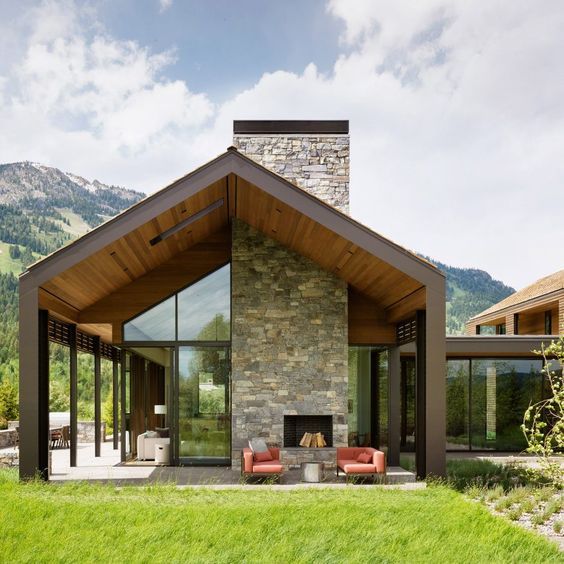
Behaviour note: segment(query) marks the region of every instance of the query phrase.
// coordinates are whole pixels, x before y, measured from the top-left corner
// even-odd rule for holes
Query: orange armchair
[[[248,448],[243,448],[241,455],[241,472],[242,476],[264,476],[262,477],[274,476],[279,478],[283,472],[283,467],[280,461],[280,448],[270,447],[268,448],[273,460],[260,462],[254,460],[252,449]]]
[[[385,477],[386,473],[386,462],[384,453],[371,447],[337,447],[337,476],[339,476],[339,471],[347,476],[371,476],[380,475]],[[358,457],[362,454],[367,455],[368,462],[359,462]]]

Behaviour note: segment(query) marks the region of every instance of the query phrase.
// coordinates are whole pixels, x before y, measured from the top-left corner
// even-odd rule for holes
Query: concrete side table
[[[155,444],[155,463],[158,465],[169,465],[170,461],[170,444]]]
[[[323,462],[305,462],[301,464],[301,482],[316,483],[322,482],[325,479],[324,464]]]

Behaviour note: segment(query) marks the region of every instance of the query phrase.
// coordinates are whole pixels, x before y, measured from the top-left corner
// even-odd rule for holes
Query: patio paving
[[[170,483],[182,487],[205,487],[216,489],[235,487],[244,487],[245,489],[264,488],[265,484],[255,479],[243,483],[239,472],[227,467],[170,467],[156,466],[151,463],[134,463],[120,464],[120,450],[113,450],[111,442],[102,443],[101,458],[94,457],[94,444],[79,444],[77,455],[78,466],[73,468],[69,467],[69,449],[56,449],[52,451],[52,468],[51,481],[56,482],[79,481],[111,482],[120,485],[147,485],[157,483]],[[314,488],[323,487],[339,488],[346,487],[398,487],[419,488],[426,486],[421,482],[416,482],[414,474],[399,467],[389,467],[387,477],[387,485],[373,484],[346,484],[343,476],[338,478],[333,470],[327,470],[324,483],[302,483],[300,469],[291,469],[284,473],[280,484],[267,484],[274,489]]]

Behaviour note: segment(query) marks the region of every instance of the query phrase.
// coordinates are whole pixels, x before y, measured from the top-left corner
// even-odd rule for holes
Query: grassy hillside
[[[25,162],[0,165],[0,381],[5,380],[15,383],[17,379],[17,353],[18,349],[17,328],[18,312],[17,289],[17,277],[29,264],[65,245],[87,231],[141,199],[143,195],[137,192],[88,180],[51,167]]]
[[[447,275],[447,317],[446,322],[448,335],[464,334],[465,323],[468,319],[515,292],[515,290],[502,282],[494,279],[487,272],[477,269],[452,267],[424,256]]]

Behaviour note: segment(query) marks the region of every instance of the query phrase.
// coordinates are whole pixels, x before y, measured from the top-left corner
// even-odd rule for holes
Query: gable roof
[[[345,281],[352,289],[365,295],[386,317],[388,323],[394,323],[413,315],[417,309],[424,309],[429,289],[433,289],[433,297],[444,301],[445,276],[438,268],[243,155],[230,147],[226,152],[128,209],[71,243],[31,266],[20,277],[20,297],[35,290],[39,292],[39,306],[86,332],[92,331],[110,341],[123,320],[133,316],[182,287],[230,259],[230,224],[233,217],[241,220]],[[175,228],[192,218],[195,222],[177,232]],[[173,236],[161,237],[172,230]]]
[[[444,278],[444,274],[436,267],[424,259],[377,233],[311,194],[230,147],[227,151],[155,193],[149,196],[72,242],[30,266],[19,276],[23,285],[32,280],[38,286],[53,276],[72,266],[103,247],[110,241],[126,234],[187,197],[196,193],[223,177],[233,173],[245,179],[327,227],[346,237],[381,259],[388,262],[425,285],[437,277]]]
[[[471,318],[473,320],[496,313],[509,307],[514,306],[545,295],[564,289],[564,269],[540,279],[511,295]]]

